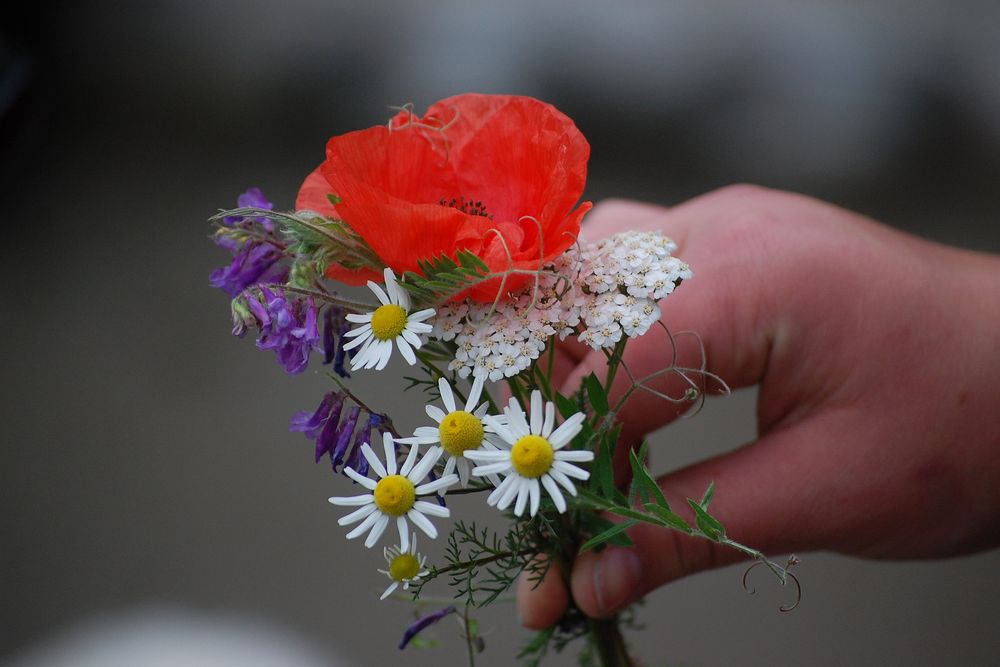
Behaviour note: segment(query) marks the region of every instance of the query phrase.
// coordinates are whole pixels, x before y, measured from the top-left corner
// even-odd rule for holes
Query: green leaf
[[[709,485],[701,500],[700,504],[703,509],[707,511],[712,500],[713,499],[715,486],[713,480]]]
[[[611,453],[611,448],[605,445],[599,447],[596,453],[595,461],[591,471],[590,489],[597,491],[605,498],[610,499],[614,498],[616,490],[614,484],[614,474]]]
[[[691,534],[693,532],[691,528],[682,517],[673,512],[654,503],[646,503],[644,508],[663,522],[667,526],[678,530],[687,534]]]
[[[688,503],[695,513],[696,523],[701,531],[710,539],[717,542],[725,535],[725,528],[718,520],[713,517],[697,502],[692,499],[688,499]]]
[[[584,552],[604,543],[611,541],[615,538],[623,535],[625,531],[635,525],[638,522],[634,520],[629,520],[624,522],[616,524],[599,534],[586,541],[579,549],[580,553]],[[628,545],[632,544],[630,539]]]
[[[555,401],[561,415],[565,419],[570,417],[580,411],[574,401],[558,392],[555,397]]]
[[[643,498],[648,497],[659,506],[669,510],[669,504],[661,490],[656,482],[652,477],[644,463],[637,456],[635,450],[629,450],[629,459],[633,475],[633,480],[639,488]]]
[[[593,372],[584,378],[583,384],[586,389],[588,398],[591,405],[599,416],[603,416],[607,414],[609,409],[608,398],[600,381]]]
[[[330,203],[335,206],[341,203],[342,199],[337,195],[330,193],[332,194],[327,194],[327,198]]]

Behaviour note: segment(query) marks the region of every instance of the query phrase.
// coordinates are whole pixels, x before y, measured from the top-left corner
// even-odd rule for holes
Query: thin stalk
[[[628,653],[619,623],[618,615],[605,619],[588,619],[588,628],[591,639],[599,657],[600,663],[603,667],[630,667],[634,664]]]

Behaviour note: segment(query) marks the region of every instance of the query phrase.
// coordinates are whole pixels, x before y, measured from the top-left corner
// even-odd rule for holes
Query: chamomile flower
[[[437,536],[437,530],[426,516],[446,517],[450,515],[449,509],[436,503],[418,500],[418,496],[433,494],[459,481],[455,474],[445,475],[433,481],[422,483],[444,452],[441,448],[433,447],[417,462],[417,447],[411,447],[403,464],[397,471],[395,448],[391,434],[385,433],[383,439],[386,461],[385,466],[368,444],[362,445],[362,454],[380,480],[377,481],[361,475],[350,467],[343,467],[344,473],[370,492],[362,495],[329,498],[330,503],[342,506],[361,506],[356,510],[339,519],[338,524],[343,526],[362,521],[345,536],[351,540],[369,531],[364,545],[370,548],[377,542],[390,522],[394,520],[400,537],[400,551],[409,550],[409,534],[408,519],[432,539]]]
[[[417,445],[440,443],[448,457],[442,474],[449,475],[457,471],[462,486],[467,486],[470,477],[471,465],[464,453],[482,448],[497,449],[488,439],[488,432],[493,430],[482,422],[488,408],[488,402],[477,405],[482,393],[485,378],[476,376],[464,407],[460,407],[456,404],[453,390],[447,380],[442,377],[439,381],[439,391],[445,410],[430,404],[426,406],[426,414],[439,425],[435,426],[424,426],[416,428],[413,437],[397,439],[396,442]],[[498,479],[493,475],[492,479],[499,483]]]
[[[417,536],[414,532],[408,549],[404,549],[400,546],[387,547],[383,549],[383,554],[387,564],[387,570],[377,570],[386,575],[392,581],[381,596],[379,600],[383,600],[395,591],[398,587],[402,586],[403,590],[408,590],[410,584],[417,581],[430,572],[425,568],[426,562],[426,556],[421,556],[417,551]]]
[[[343,346],[345,351],[361,346],[352,359],[352,371],[360,368],[382,370],[388,364],[394,341],[400,353],[411,366],[417,362],[413,348],[419,349],[423,343],[418,335],[432,331],[432,326],[424,321],[435,315],[434,309],[425,309],[413,313],[409,312],[411,306],[408,294],[398,285],[393,271],[389,267],[384,268],[385,289],[371,280],[367,284],[382,305],[369,314],[346,314],[347,321],[363,325],[347,332],[344,336],[355,339]]]
[[[592,451],[562,449],[581,431],[585,413],[576,413],[553,430],[555,419],[555,405],[551,402],[543,403],[540,391],[536,390],[531,393],[529,418],[513,398],[505,411],[506,425],[487,415],[484,422],[510,447],[493,451],[467,451],[464,456],[480,464],[472,470],[472,475],[502,474],[505,478],[486,500],[488,504],[502,510],[515,503],[514,514],[521,517],[527,505],[532,516],[537,513],[540,502],[540,488],[544,487],[559,512],[565,512],[567,508],[560,486],[573,496],[578,492],[572,479],[587,480],[590,473],[574,465],[573,462],[589,462],[595,457]]]

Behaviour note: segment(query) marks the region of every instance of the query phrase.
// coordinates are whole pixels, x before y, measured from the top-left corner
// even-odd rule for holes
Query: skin
[[[685,497],[698,497],[713,479],[718,488],[711,508],[733,538],[771,554],[827,550],[873,559],[943,558],[1000,546],[1000,359],[996,342],[1000,324],[1000,258],[932,243],[894,230],[859,215],[807,197],[749,186],[732,186],[668,209],[627,201],[608,201],[595,208],[584,223],[588,241],[626,230],[660,230],[679,243],[678,255],[691,265],[696,276],[661,303],[664,321],[672,331],[695,330],[704,341],[709,369],[733,388],[758,385],[757,439],[739,449],[661,477],[658,481],[675,510],[686,510]],[[628,531],[636,546],[581,554],[572,566],[568,584],[554,569],[537,589],[521,580],[517,600],[522,621],[528,628],[547,628],[563,614],[570,596],[591,617],[607,617],[671,580],[742,559],[735,550],[642,524]],[[637,391],[622,412],[623,442],[631,447],[678,415],[661,398]],[[557,381],[570,393],[590,371],[604,372],[604,355],[567,344],[557,350]],[[637,378],[669,365],[667,345],[652,333],[630,342],[624,359]],[[680,346],[681,365],[697,363],[691,343]],[[654,387],[677,396],[681,385],[664,380]],[[629,381],[619,373],[612,394],[623,392]]]

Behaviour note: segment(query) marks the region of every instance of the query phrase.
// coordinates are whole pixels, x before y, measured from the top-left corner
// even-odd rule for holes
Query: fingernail
[[[610,548],[603,553],[595,566],[593,574],[593,583],[597,605],[602,614],[613,613],[630,600],[640,581],[641,573],[641,565],[637,554],[631,549]]]

